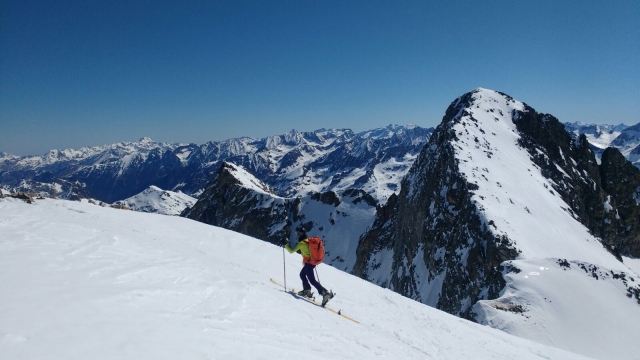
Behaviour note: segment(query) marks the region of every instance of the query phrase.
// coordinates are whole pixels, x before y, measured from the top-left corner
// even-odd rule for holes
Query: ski
[[[342,317],[355,323],[359,324],[360,322],[343,314],[342,314],[341,310],[336,310],[329,307],[325,305],[325,306],[315,300],[315,298],[307,298],[303,296],[298,295],[294,288],[289,289],[285,289],[284,291],[289,294],[299,299],[303,300],[312,304],[330,311]],[[270,280],[271,282],[279,286],[284,288],[285,287],[273,279],[271,277]],[[335,297],[335,293],[334,294]]]

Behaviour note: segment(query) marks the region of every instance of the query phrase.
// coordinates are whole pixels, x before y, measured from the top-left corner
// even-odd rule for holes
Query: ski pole
[[[320,282],[319,276],[317,271],[317,267],[318,266],[314,267],[316,274],[317,280],[320,284],[321,280]]]
[[[286,283],[286,264],[285,253],[285,249],[283,245],[283,261],[284,279],[284,285],[285,291],[287,290]]]

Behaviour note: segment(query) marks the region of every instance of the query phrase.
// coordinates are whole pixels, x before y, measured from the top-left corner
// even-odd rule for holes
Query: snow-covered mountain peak
[[[142,212],[153,213],[157,213],[167,215],[178,215],[186,208],[195,205],[196,199],[182,193],[165,190],[153,185],[140,193],[124,200],[116,202],[116,204],[123,205],[133,210]]]
[[[640,313],[640,286],[634,281],[618,281],[634,272],[615,256],[612,247],[626,251],[625,244],[635,244],[638,232],[635,212],[625,210],[625,203],[634,211],[635,201],[626,189],[603,190],[602,175],[612,176],[612,185],[621,181],[607,170],[613,162],[604,158],[600,168],[585,138],[572,139],[558,120],[551,115],[538,113],[531,107],[504,94],[483,88],[464,94],[452,103],[404,179],[398,197],[392,196],[367,232],[361,238],[360,248],[373,249],[355,263],[354,273],[376,283],[448,312],[546,343],[603,358],[629,340],[617,341],[615,337],[599,338],[600,324],[640,331],[640,327],[628,317]],[[611,310],[598,325],[583,323],[584,313],[571,302],[576,300],[558,296],[573,279],[574,290],[586,298],[591,290],[605,292],[598,300],[619,303],[624,310]],[[580,329],[589,342],[561,336],[566,328]],[[607,196],[616,197],[617,213],[604,206]],[[598,309],[599,302],[587,300],[582,309]],[[552,313],[563,313],[562,322],[546,318]],[[623,180],[631,185],[637,180],[631,171]],[[566,263],[571,263],[571,273],[561,268]],[[602,241],[592,234],[603,236]]]
[[[304,140],[303,134],[298,131],[299,130],[293,129],[283,135],[284,140],[289,143],[299,144],[300,143]]]
[[[228,162],[224,162],[221,167],[220,171],[225,171],[232,175],[239,183],[243,187],[250,190],[254,191],[258,193],[267,194],[273,196],[274,192],[265,183],[258,179],[245,168],[242,166],[237,165]]]
[[[455,124],[452,129],[457,137],[454,146],[460,172],[466,177],[467,182],[476,186],[472,198],[486,222],[492,224],[488,229],[497,236],[505,236],[516,241],[522,258],[545,258],[550,257],[576,259],[606,266],[611,269],[625,270],[627,268],[609,254],[589,231],[566,210],[567,204],[553,189],[555,183],[544,176],[536,164],[532,163],[529,150],[521,145],[521,133],[515,124],[519,121],[533,121],[523,117],[524,112],[532,111],[526,105],[503,94],[486,89],[476,89],[468,103],[454,120]],[[546,156],[543,149],[539,149],[540,156]]]

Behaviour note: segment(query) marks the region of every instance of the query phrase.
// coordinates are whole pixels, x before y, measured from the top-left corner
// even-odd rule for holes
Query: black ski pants
[[[319,282],[315,280],[314,271],[315,265],[309,264],[310,263],[305,263],[300,273],[300,277],[302,281],[304,290],[310,290],[312,285],[315,287],[320,295],[323,295],[326,290]]]

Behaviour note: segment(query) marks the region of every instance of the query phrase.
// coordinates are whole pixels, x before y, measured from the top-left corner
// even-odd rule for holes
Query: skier
[[[326,290],[314,277],[314,270],[316,265],[311,258],[311,252],[309,246],[309,238],[304,230],[296,230],[296,234],[298,237],[298,242],[293,249],[289,246],[288,240],[284,240],[284,247],[289,253],[300,252],[303,258],[304,265],[300,273],[300,277],[303,284],[303,290],[297,293],[298,295],[310,298],[312,297],[311,284],[315,287],[320,295],[323,296],[322,306],[324,306],[335,295],[331,292]]]

